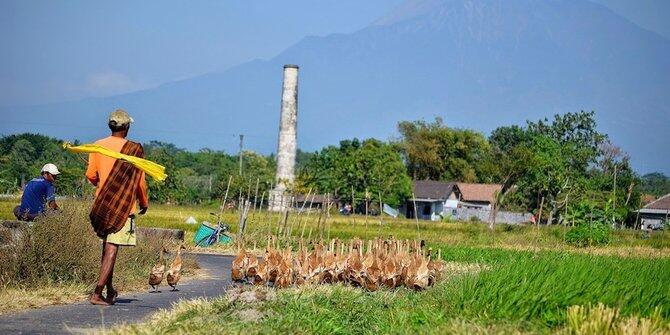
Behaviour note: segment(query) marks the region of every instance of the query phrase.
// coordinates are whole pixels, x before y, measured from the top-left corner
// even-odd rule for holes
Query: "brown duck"
[[[187,249],[181,243],[177,250],[175,258],[171,264],[166,274],[167,283],[173,289],[170,291],[178,291],[176,287],[181,277],[181,272],[183,261],[182,262],[181,251],[183,249]]]
[[[163,279],[165,270],[164,258],[163,254],[168,252],[164,246],[160,253],[158,263],[154,265],[149,275],[149,284],[153,290],[151,293],[155,293],[159,292],[156,287],[156,286],[160,285]]]

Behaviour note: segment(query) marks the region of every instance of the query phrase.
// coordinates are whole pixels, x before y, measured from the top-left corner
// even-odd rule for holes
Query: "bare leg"
[[[91,296],[89,300],[92,304],[101,305],[109,305],[109,303],[103,299],[102,294],[103,289],[107,284],[109,280],[111,285],[111,275],[113,271],[118,246],[110,243],[104,242],[103,245],[103,256],[102,256],[100,272],[98,281],[94,292]]]
[[[112,280],[113,280],[114,268],[118,251],[118,246],[113,244],[108,243],[108,245],[113,246],[114,248],[112,259],[111,261],[112,265],[111,271],[109,275],[106,284],[106,288],[107,294],[105,300],[110,304],[115,304],[118,293],[113,287]]]

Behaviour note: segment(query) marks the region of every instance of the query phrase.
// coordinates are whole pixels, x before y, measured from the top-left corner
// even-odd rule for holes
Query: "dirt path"
[[[147,316],[158,310],[170,307],[172,303],[182,299],[190,299],[202,297],[215,297],[225,293],[225,288],[230,282],[230,268],[233,257],[208,254],[197,254],[197,259],[202,269],[207,270],[207,278],[188,281],[179,286],[179,292],[170,292],[168,286],[161,287],[161,293],[137,293],[124,295],[122,291],[116,305],[102,307],[90,305],[87,301],[74,304],[49,307],[0,316],[0,334],[62,334],[83,333],[91,329],[109,328],[122,323],[135,323],[143,321]]]

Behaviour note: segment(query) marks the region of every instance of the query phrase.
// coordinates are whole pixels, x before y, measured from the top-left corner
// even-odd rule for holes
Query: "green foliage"
[[[610,242],[611,238],[611,228],[605,225],[599,224],[586,224],[573,227],[566,233],[565,238],[566,242],[575,246],[582,247],[604,245]]]
[[[656,197],[659,197],[664,195],[670,193],[670,178],[665,175],[665,174],[657,172],[646,174],[641,177],[641,182],[640,191],[646,194],[650,194]]]
[[[589,164],[594,163],[601,145],[607,140],[607,136],[597,131],[597,125],[595,119],[595,112],[586,112],[582,111],[578,113],[568,113],[555,115],[551,123],[546,119],[535,122],[528,121],[526,129],[533,137],[540,135],[548,137],[555,140],[562,145],[572,145],[572,150],[570,160],[574,168],[581,172],[586,172]]]
[[[223,152],[204,149],[197,152],[191,152],[178,148],[172,144],[153,141],[145,145],[145,153],[147,158],[165,166],[168,172],[168,178],[163,184],[148,179],[151,200],[166,203],[178,203],[182,204],[207,202],[213,200],[218,200],[224,196],[229,178],[233,176],[229,192],[228,199],[236,199],[241,194],[246,197],[248,193],[253,197],[257,180],[259,185],[259,202],[262,193],[267,192],[274,177],[275,163],[273,159],[248,151],[242,152],[243,164],[243,175],[239,175],[238,157],[228,155]]]
[[[44,136],[33,134],[8,135],[0,139],[0,193],[12,193],[20,190],[21,186],[31,179],[39,176],[41,168],[45,163],[55,163],[61,172],[55,184],[58,195],[65,195],[80,196],[90,192],[91,188],[87,187],[83,176],[85,167],[76,155],[62,149],[62,141]]]
[[[613,224],[623,219],[620,212],[618,212],[613,208],[611,199],[604,207],[599,207],[599,203],[589,200],[583,200],[570,208],[566,220],[572,227],[566,234],[565,238],[567,243],[580,247],[603,245],[609,243],[611,240]]]
[[[439,117],[434,122],[428,123],[424,121],[403,121],[398,124],[398,130],[400,134],[400,139],[396,144],[402,154],[407,166],[408,173],[415,180],[423,179],[471,182],[486,181],[490,175],[489,157],[491,153],[489,143],[483,135],[472,130],[456,129],[445,126]]]
[[[607,201],[611,201],[610,206],[617,211],[616,217],[619,223],[631,219],[631,214],[638,202],[640,192],[633,187],[638,183],[635,174],[630,166],[628,157],[617,147],[608,142],[606,135],[597,131],[594,112],[582,112],[576,113],[567,113],[563,115],[556,115],[552,121],[546,119],[535,122],[528,121],[526,126],[501,127],[493,131],[489,139],[493,149],[494,161],[499,162],[496,179],[503,183],[503,192],[513,189],[513,193],[501,200],[505,208],[517,210],[522,209],[539,213],[540,204],[544,204],[542,220],[552,223],[567,219],[563,215],[565,208],[584,199],[597,199],[603,207]]]
[[[411,183],[407,175],[401,158],[391,145],[382,142],[375,139],[369,139],[361,142],[357,139],[341,141],[339,147],[330,146],[323,149],[309,160],[299,177],[301,183],[317,192],[325,193],[329,192],[339,196],[343,199],[351,199],[352,188],[359,204],[361,199],[367,199],[372,202],[378,202],[380,193],[383,202],[394,206],[398,205],[411,194]]]
[[[230,191],[229,199],[236,199],[240,192],[246,196],[248,191],[254,192],[257,179],[259,183],[259,199],[263,191],[267,191],[274,177],[275,163],[272,156],[268,157],[251,152],[243,152],[243,175],[239,176],[238,157],[228,155],[223,152],[204,149],[197,152],[191,152],[178,148],[173,144],[154,141],[144,145],[145,158],[166,166],[169,178],[163,183],[155,182],[152,178],[147,178],[150,200],[165,203],[176,203],[187,204],[208,202],[223,197],[229,176],[234,176]],[[62,141],[44,136],[32,134],[20,134],[0,138],[0,193],[13,193],[18,191],[25,182],[39,175],[40,168],[48,162],[56,164],[61,172],[55,183],[57,195],[81,196],[92,193],[94,188],[87,182],[84,176],[86,166],[83,157],[62,149]]]
[[[539,214],[542,205],[542,222],[557,223],[566,221],[565,210],[585,199],[591,199],[603,205],[609,201],[619,223],[635,221],[634,211],[640,204],[641,192],[659,195],[670,192],[668,178],[661,174],[650,174],[640,180],[632,169],[628,156],[598,131],[594,112],[581,112],[556,115],[550,120],[529,121],[523,126],[506,126],[495,129],[487,140],[482,134],[471,130],[449,128],[438,118],[433,121],[403,121],[398,124],[399,139],[388,143],[372,139],[361,142],[357,139],[341,141],[340,146],[328,146],[315,153],[297,151],[296,164],[298,179],[293,191],[305,193],[311,188],[318,193],[330,193],[346,202],[351,199],[352,188],[358,206],[363,206],[363,199],[368,199],[370,207],[376,207],[380,194],[384,203],[399,205],[411,194],[411,178],[467,182],[501,183],[503,187],[496,197],[495,210],[530,211]],[[241,196],[255,196],[258,184],[258,198],[266,197],[273,184],[276,165],[274,155],[266,156],[247,151],[242,153],[243,168],[240,174],[239,157],[208,149],[192,152],[177,147],[173,144],[154,141],[144,145],[147,158],[167,167],[169,177],[163,184],[148,180],[151,200],[164,203],[196,204],[216,202],[224,196],[229,181],[232,176],[228,199],[235,201]],[[57,194],[82,195],[93,191],[83,177],[85,165],[75,155],[62,150],[60,141],[39,135],[22,134],[0,137],[0,192],[16,192],[25,181],[37,175],[41,166],[48,161],[56,163],[63,173],[57,182]]]

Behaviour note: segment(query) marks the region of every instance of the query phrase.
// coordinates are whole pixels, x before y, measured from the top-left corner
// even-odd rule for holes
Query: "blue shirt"
[[[32,179],[25,187],[22,197],[20,207],[22,212],[28,211],[31,214],[37,214],[43,212],[46,202],[55,201],[55,189],[52,183],[40,177]]]

